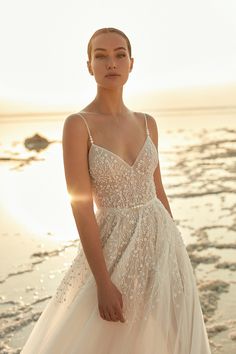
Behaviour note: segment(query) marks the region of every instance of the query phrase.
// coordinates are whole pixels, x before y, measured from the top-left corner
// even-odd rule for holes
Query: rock
[[[212,291],[216,291],[218,293],[227,292],[227,290],[225,290],[229,287],[229,283],[226,282],[222,280],[210,280],[205,282],[204,282],[199,285],[198,288],[201,291],[205,291],[209,290]]]
[[[204,321],[207,322],[211,316],[213,316],[217,308],[217,303],[219,299],[219,295],[218,294],[213,292],[214,291],[209,291],[207,292],[200,292],[199,294],[201,306],[203,313],[204,317]]]
[[[219,333],[228,329],[228,326],[223,323],[222,324],[220,323],[221,324],[216,324],[209,326],[207,326],[207,332],[209,337],[211,337]]]
[[[38,134],[36,134],[33,136],[25,139],[24,142],[25,147],[29,150],[34,150],[39,151],[46,148],[50,143],[47,139],[43,137]]]
[[[215,263],[220,257],[221,256],[215,255],[210,255],[212,254],[204,255],[200,255],[196,253],[189,253],[189,256],[193,266],[195,266],[200,263],[208,264],[213,263]]]
[[[223,262],[222,262],[215,265],[216,268],[231,269],[229,270],[236,271],[236,262],[232,262],[227,261]]]

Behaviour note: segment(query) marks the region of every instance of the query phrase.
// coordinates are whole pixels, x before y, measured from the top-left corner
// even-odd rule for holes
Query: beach
[[[73,217],[66,188],[62,155],[62,132],[65,116],[59,114],[54,117],[36,117],[0,119],[0,226],[0,309],[1,313],[0,326],[1,331],[0,352],[8,354],[19,353],[39,316],[52,296],[78,251],[82,247]],[[236,183],[236,112],[185,112],[169,115],[161,114],[157,111],[145,111],[156,118],[159,135],[159,156],[163,182],[173,215],[185,243],[195,274],[212,353],[232,354],[236,352]],[[35,148],[34,144],[25,146],[24,139],[31,138],[36,134],[41,138],[42,145]]]

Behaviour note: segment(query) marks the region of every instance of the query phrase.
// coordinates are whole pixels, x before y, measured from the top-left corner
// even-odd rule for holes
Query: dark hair
[[[118,29],[110,27],[106,28],[102,28],[94,32],[94,33],[90,39],[88,43],[87,50],[87,52],[89,60],[91,60],[91,59],[92,41],[94,37],[95,37],[100,34],[107,33],[116,33],[120,35],[126,40],[129,54],[129,55],[131,59],[131,46],[130,42],[128,38],[125,34],[125,33]]]

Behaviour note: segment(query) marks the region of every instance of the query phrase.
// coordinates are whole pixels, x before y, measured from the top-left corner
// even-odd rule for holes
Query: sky
[[[96,84],[93,77],[89,75],[86,64],[87,58],[87,42],[95,30],[102,27],[116,27],[124,31],[131,41],[134,60],[134,68],[123,91],[130,97],[144,93],[172,89],[236,83],[236,0],[147,0],[143,2],[122,0],[116,1],[101,0],[97,1],[53,0],[0,0],[0,41],[1,45],[0,66],[0,99],[15,99],[23,102],[38,103],[46,105],[59,105],[82,104],[93,98],[96,92]]]

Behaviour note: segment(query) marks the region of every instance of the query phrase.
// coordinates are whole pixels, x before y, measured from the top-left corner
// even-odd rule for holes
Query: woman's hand
[[[118,322],[116,321],[125,322],[122,311],[123,306],[122,295],[121,293],[112,281],[109,281],[104,284],[97,286],[98,307],[99,309],[100,315],[104,320]]]

